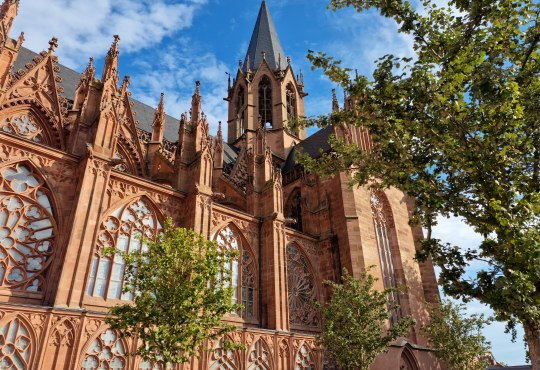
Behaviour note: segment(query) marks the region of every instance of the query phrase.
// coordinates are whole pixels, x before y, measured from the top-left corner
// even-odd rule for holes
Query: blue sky
[[[227,106],[223,99],[226,94],[227,82],[226,72],[235,75],[239,59],[244,59],[260,4],[259,0],[21,0],[20,13],[14,25],[12,36],[24,30],[26,39],[25,46],[35,51],[45,50],[52,35],[59,38],[58,55],[61,63],[82,72],[90,57],[94,57],[100,74],[103,59],[116,33],[121,36],[120,73],[131,75],[133,97],[152,106],[157,104],[161,92],[165,92],[166,112],[175,117],[188,110],[196,80],[202,80],[203,109],[208,116],[212,131],[216,131],[218,120],[227,120]],[[373,12],[359,14],[347,9],[334,13],[325,9],[329,0],[266,0],[286,54],[291,56],[295,73],[303,70],[306,90],[309,94],[305,101],[307,116],[327,113],[331,108],[331,90],[334,86],[318,71],[312,71],[305,57],[308,49],[327,52],[363,74],[371,74],[376,59],[388,53],[403,56],[413,55],[411,38],[397,33],[397,27],[390,21],[383,19]],[[520,332],[517,343],[510,343],[510,336],[504,333],[504,323],[495,323],[484,332],[493,345],[493,352],[497,360],[512,364],[524,364],[524,349]],[[458,219],[441,220],[436,232],[444,240],[468,247],[477,245],[478,237]],[[487,307],[472,302],[467,306],[471,313],[488,312]]]

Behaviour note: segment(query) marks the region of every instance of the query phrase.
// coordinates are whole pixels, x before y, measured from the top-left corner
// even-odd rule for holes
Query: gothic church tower
[[[289,130],[288,124],[291,120],[304,118],[304,97],[308,95],[304,91],[302,74],[295,76],[290,57],[287,57],[282,47],[266,2],[262,1],[258,16],[244,62],[240,61],[236,77],[233,84],[229,88],[227,100],[229,104],[228,131],[228,143],[235,145],[244,134],[256,131],[261,125],[267,129],[268,142],[273,153],[283,158],[290,152],[291,148],[306,137],[305,129]]]

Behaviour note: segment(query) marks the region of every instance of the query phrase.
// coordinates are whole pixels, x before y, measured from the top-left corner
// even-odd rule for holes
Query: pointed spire
[[[117,35],[114,35],[114,40],[109,50],[105,61],[104,70],[102,76],[102,80],[105,81],[112,77],[116,77],[118,70],[118,63],[119,49],[118,45],[121,38]]]
[[[156,110],[152,126],[152,142],[162,142],[164,133],[165,121],[164,97],[164,93],[161,93],[160,101],[158,106]]]
[[[262,0],[260,9],[246,56],[246,62],[244,67],[244,71],[253,70],[257,70],[264,59],[265,59],[271,69],[284,69],[284,67],[279,59],[279,55],[285,55],[278,36],[271,16],[268,9],[266,1]],[[261,54],[264,50],[266,52],[265,57]]]
[[[192,124],[196,124],[199,121],[202,110],[201,108],[200,81],[196,81],[196,86],[194,94],[192,97],[191,118],[191,120]]]
[[[0,9],[0,18],[1,28],[0,30],[2,38],[1,42],[5,42],[7,40],[14,20],[18,14],[19,0],[4,0],[4,1]]]
[[[339,112],[339,104],[336,93],[336,89],[332,89],[332,112]]]
[[[93,57],[89,57],[89,62],[83,74],[83,76],[87,81],[91,81],[94,79],[96,71],[96,68],[95,68],[93,63],[94,61]]]
[[[131,79],[129,75],[126,75],[124,78],[120,91],[121,96],[125,95],[127,93],[129,86],[131,82]]]
[[[222,123],[220,120],[218,124],[218,129],[216,137],[217,137],[217,141],[218,143],[222,143],[223,142],[222,127]]]

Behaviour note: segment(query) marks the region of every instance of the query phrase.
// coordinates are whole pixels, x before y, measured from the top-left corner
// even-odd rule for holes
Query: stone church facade
[[[149,363],[128,355],[138,343],[122,338],[103,322],[109,307],[130,300],[122,291],[125,267],[121,258],[102,255],[103,248],[114,247],[128,252],[141,249],[137,235],[156,236],[167,216],[179,226],[191,228],[241,253],[234,271],[235,298],[245,309],[224,319],[239,326],[230,338],[245,345],[245,351],[223,350],[221,341],[207,344],[211,350],[176,369],[316,369],[331,368],[316,347],[316,337],[322,321],[310,302],[326,300],[329,294],[321,282],[338,279],[344,267],[355,276],[372,264],[380,287],[401,285],[408,288],[393,298],[399,300],[402,315],[412,315],[418,323],[408,336],[397,341],[386,354],[379,357],[373,369],[440,369],[418,327],[426,320],[426,302],[435,302],[439,296],[433,266],[416,262],[414,257],[421,230],[408,226],[412,200],[396,189],[374,194],[365,188],[350,188],[345,173],[328,180],[303,171],[294,156],[301,150],[314,156],[328,148],[328,136],[334,134],[369,150],[369,133],[350,126],[328,127],[307,138],[304,130],[293,132],[285,127],[288,120],[304,116],[305,93],[301,74],[297,76],[278,39],[266,2],[262,3],[247,55],[225,93],[229,108],[227,141],[220,130],[212,137],[202,107],[201,86],[197,81],[190,111],[177,119],[166,115],[162,98],[156,110],[131,98],[129,77],[118,78],[119,38],[115,36],[99,79],[91,60],[82,75],[60,65],[55,53],[57,39],[52,39],[47,50],[37,54],[23,47],[24,36],[12,39],[9,31],[18,11],[18,0],[3,0],[0,16],[0,369],[162,369],[164,365]],[[341,109],[334,97],[334,110]]]

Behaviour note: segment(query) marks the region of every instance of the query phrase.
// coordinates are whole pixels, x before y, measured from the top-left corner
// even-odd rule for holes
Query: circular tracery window
[[[304,255],[300,252],[296,246],[291,244],[287,249],[287,263],[288,285],[288,300],[290,319],[290,324],[311,327],[319,327],[319,320],[317,312],[313,304],[317,299],[317,294],[313,275],[311,271],[307,260]]]
[[[21,114],[5,118],[0,121],[0,129],[4,132],[15,135],[20,136],[32,141],[39,143],[43,143],[45,140],[42,129],[39,126],[33,119],[32,117],[26,114]]]
[[[55,225],[49,193],[42,181],[26,164],[16,164],[0,170],[0,286],[37,292],[43,290],[45,281],[42,275],[51,262],[55,246]]]

